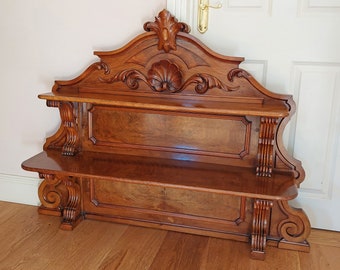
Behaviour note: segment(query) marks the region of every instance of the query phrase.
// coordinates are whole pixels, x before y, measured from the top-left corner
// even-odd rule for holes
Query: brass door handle
[[[222,5],[223,4],[219,3],[216,5],[211,5],[209,4],[209,0],[199,0],[198,11],[198,30],[200,33],[204,33],[207,31],[208,27],[208,20],[209,8],[213,8],[218,9],[222,7]]]

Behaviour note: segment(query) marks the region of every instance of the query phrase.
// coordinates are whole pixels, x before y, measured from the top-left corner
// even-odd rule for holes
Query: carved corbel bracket
[[[62,223],[60,227],[62,229],[67,230],[71,230],[83,219],[81,211],[80,201],[80,187],[77,181],[77,179],[71,177],[67,177],[69,178],[64,179],[64,184],[68,193],[66,205],[64,209],[63,210],[63,216]]]
[[[46,140],[44,147],[44,149],[61,149],[63,155],[71,156],[76,154],[79,149],[79,137],[77,123],[77,114],[75,111],[74,106],[72,102],[67,102],[55,101],[47,100],[47,106],[52,107],[58,107],[60,112],[61,124],[59,129],[56,134]]]
[[[258,148],[258,165],[256,171],[257,176],[261,176],[270,177],[272,176],[273,163],[274,149],[274,142],[275,138],[274,138],[277,126],[278,120],[277,118],[261,117]]]
[[[268,232],[269,232],[271,209],[273,205],[272,201],[257,199],[256,198],[254,202],[253,217],[252,231],[251,240],[251,258],[257,259],[264,260],[265,256],[265,251],[267,239]]]

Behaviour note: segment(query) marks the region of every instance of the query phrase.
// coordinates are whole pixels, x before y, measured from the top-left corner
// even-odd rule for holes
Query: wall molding
[[[339,136],[339,130],[338,126],[340,121],[339,113],[340,109],[340,63],[304,62],[293,62],[292,69],[292,77],[291,82],[295,100],[297,105],[297,111],[292,122],[292,125],[289,144],[296,157],[304,162],[307,178],[301,185],[301,197],[308,198],[330,199],[332,195],[332,190],[334,179],[334,174],[336,167],[336,150],[333,146],[338,144]],[[308,145],[314,145],[313,149],[306,149],[304,145],[306,141]],[[313,152],[315,157],[312,160],[306,157],[312,156]],[[322,111],[318,110],[319,107],[324,108]],[[320,130],[324,132],[317,132]]]
[[[270,16],[272,13],[272,0],[225,0],[225,8],[227,11],[231,11],[233,12],[238,11],[242,12],[257,13],[266,14]]]
[[[302,0],[308,8],[340,8],[340,0]]]
[[[268,63],[267,65],[267,60],[251,60],[247,59],[240,64],[240,68],[242,68],[246,70],[259,82],[263,85],[266,86],[266,81],[267,69]]]
[[[327,16],[332,15],[339,16],[340,8],[340,0],[299,0],[298,14],[301,16],[308,15],[323,15]]]
[[[41,181],[39,178],[21,176],[8,174],[4,174],[0,173],[0,200],[5,201],[24,204],[33,205],[39,205],[38,190],[39,185]]]
[[[194,23],[194,14],[196,14],[196,12],[191,12],[191,8],[195,7],[195,5],[194,0],[184,0],[186,1],[180,0],[168,0],[167,3],[167,8],[171,14],[175,16],[179,21],[188,23],[192,27],[194,26],[193,21]]]

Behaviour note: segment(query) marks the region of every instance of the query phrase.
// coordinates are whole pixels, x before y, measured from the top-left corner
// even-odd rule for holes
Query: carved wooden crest
[[[144,24],[144,31],[153,31],[157,33],[159,39],[158,48],[159,50],[163,50],[168,53],[171,49],[176,51],[176,37],[177,33],[181,31],[186,33],[190,33],[190,28],[187,24],[180,22],[166,10],[165,9],[159,13],[157,18],[155,16],[155,22],[148,22]]]

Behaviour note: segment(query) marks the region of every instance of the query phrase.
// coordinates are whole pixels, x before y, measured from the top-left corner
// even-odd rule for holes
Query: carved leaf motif
[[[99,70],[103,70],[104,72],[104,74],[109,74],[110,72],[109,66],[104,62],[102,61],[98,63],[97,64],[97,69]]]
[[[200,94],[204,94],[210,89],[215,87],[224,90],[229,91],[233,91],[238,89],[239,87],[238,86],[234,87],[229,86],[223,83],[218,79],[216,77],[209,74],[203,74],[196,74],[192,76],[187,80],[183,86],[183,88],[185,88],[190,84],[196,84],[195,89],[196,92]]]
[[[229,81],[231,81],[232,82],[235,76],[240,78],[241,77],[247,78],[251,76],[248,72],[240,68],[236,68],[229,71],[231,72],[228,73],[228,77]]]
[[[173,93],[177,93],[182,91],[187,88],[191,84],[195,84],[195,91],[199,94],[205,94],[209,89],[216,88],[227,91],[236,91],[240,86],[231,86],[224,83],[214,76],[209,74],[202,73],[198,73],[192,76],[183,83],[182,73],[177,65],[167,60],[162,60],[153,64],[148,72],[147,76],[137,70],[124,70],[118,73],[114,76],[112,78],[106,79],[100,77],[99,80],[105,83],[114,83],[120,81],[124,82],[130,89],[139,89],[139,81],[143,81],[145,83],[154,91],[160,92],[169,91]]]
[[[137,70],[124,70],[120,72],[116,74],[116,75],[109,79],[104,79],[100,77],[99,80],[103,82],[111,84],[112,83],[114,83],[120,81],[124,82],[130,89],[138,89],[139,87],[139,80],[143,81],[148,84],[148,83],[145,76],[140,72]]]
[[[179,23],[175,17],[170,14],[167,10],[162,10],[158,15],[158,17],[155,17],[155,22],[148,22],[144,24],[144,31],[153,31],[157,33],[159,39],[158,48],[159,50],[163,49],[165,52],[169,52],[171,49],[176,51],[176,36],[179,31],[189,33],[190,29],[188,25],[184,23]]]

